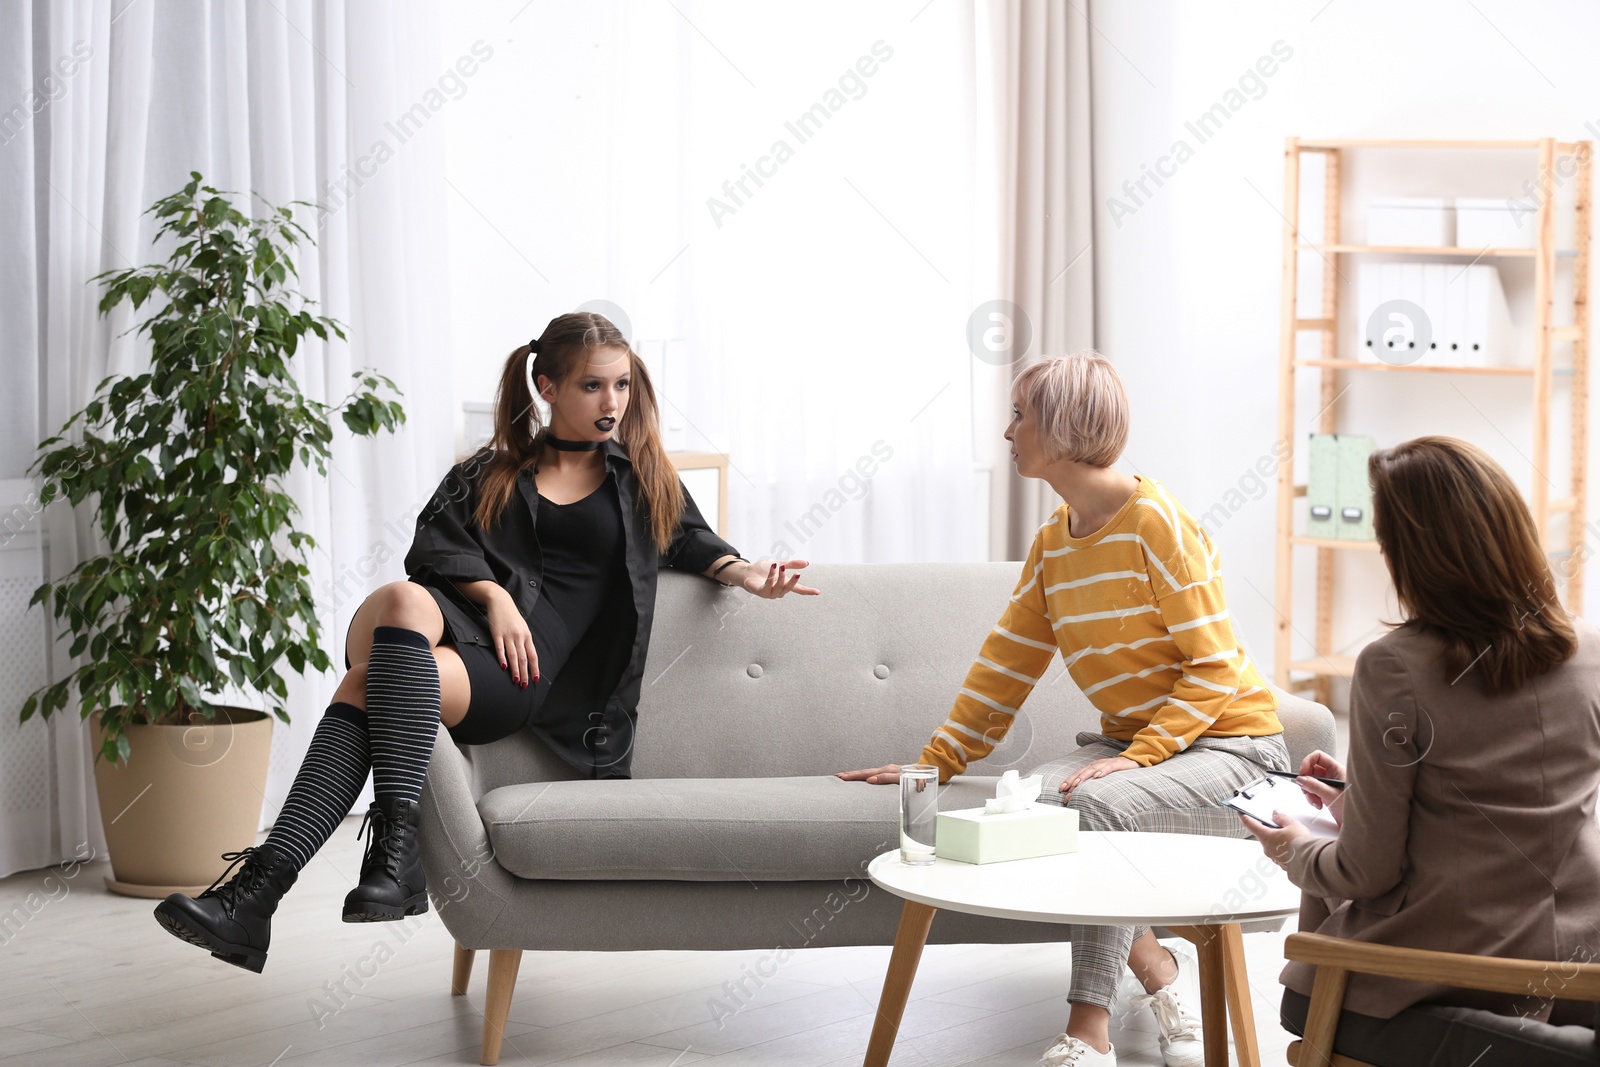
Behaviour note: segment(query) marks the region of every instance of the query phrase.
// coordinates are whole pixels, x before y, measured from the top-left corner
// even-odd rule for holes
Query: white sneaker
[[[1044,1052],[1039,1062],[1039,1067],[1116,1067],[1115,1047],[1110,1045],[1105,1053],[1098,1052],[1085,1042],[1062,1033],[1055,1039],[1055,1043]]]
[[[1165,1067],[1202,1067],[1205,1061],[1201,1021],[1184,1007],[1175,990],[1175,982],[1153,994],[1142,994],[1131,999],[1131,1003],[1136,1007],[1150,1006],[1154,1012],[1159,1028],[1159,1045]]]

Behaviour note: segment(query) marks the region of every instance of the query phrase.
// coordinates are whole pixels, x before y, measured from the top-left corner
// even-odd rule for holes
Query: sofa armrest
[[[1337,757],[1337,738],[1333,714],[1329,709],[1317,702],[1290,693],[1268,681],[1278,703],[1278,717],[1284,729],[1284,740],[1290,756],[1292,768],[1298,768],[1302,760],[1312,752],[1320,750]]]
[[[436,739],[420,801],[420,851],[431,899],[443,922],[458,944],[466,948],[491,948],[486,935],[505,908],[513,892],[514,877],[499,866],[476,805],[469,762],[441,725]]]

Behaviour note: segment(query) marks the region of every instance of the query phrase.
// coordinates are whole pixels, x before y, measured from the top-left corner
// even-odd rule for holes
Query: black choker
[[[543,443],[562,451],[577,452],[597,451],[604,442],[599,440],[587,441],[574,441],[557,438],[552,434],[547,433]]]

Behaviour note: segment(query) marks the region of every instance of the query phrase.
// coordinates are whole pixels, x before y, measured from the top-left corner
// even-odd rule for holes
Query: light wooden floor
[[[154,902],[114,896],[102,889],[107,864],[89,864],[68,882],[52,869],[0,879],[0,1061],[10,1067],[158,1067],[176,1064],[271,1067],[477,1064],[487,960],[481,953],[468,997],[448,996],[452,941],[433,913],[396,924],[342,924],[339,909],[360,865],[352,818],[306,872],[279,910],[266,971],[259,976],[222,963],[165,933],[150,916]],[[886,948],[801,950],[729,1018],[713,1022],[713,1003],[763,952],[528,953],[524,956],[501,1063],[666,1067],[699,1062],[780,1067],[839,1067],[860,1064],[890,951]],[[1031,1064],[1064,1024],[1069,973],[1065,946],[928,946],[892,1063],[897,1067]],[[1282,933],[1245,936],[1264,1064],[1281,1064],[1288,1038],[1276,1024]],[[1158,1067],[1153,1017],[1146,1012],[1121,1016],[1113,1036],[1122,1065]]]

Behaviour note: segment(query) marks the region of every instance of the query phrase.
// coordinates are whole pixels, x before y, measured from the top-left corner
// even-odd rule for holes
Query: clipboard
[[[1313,807],[1301,789],[1290,780],[1272,777],[1264,777],[1245,786],[1232,796],[1223,801],[1224,805],[1241,812],[1271,827],[1278,828],[1272,817],[1274,811],[1279,811],[1305,825],[1316,837],[1333,838],[1339,836],[1339,826],[1326,810]]]

